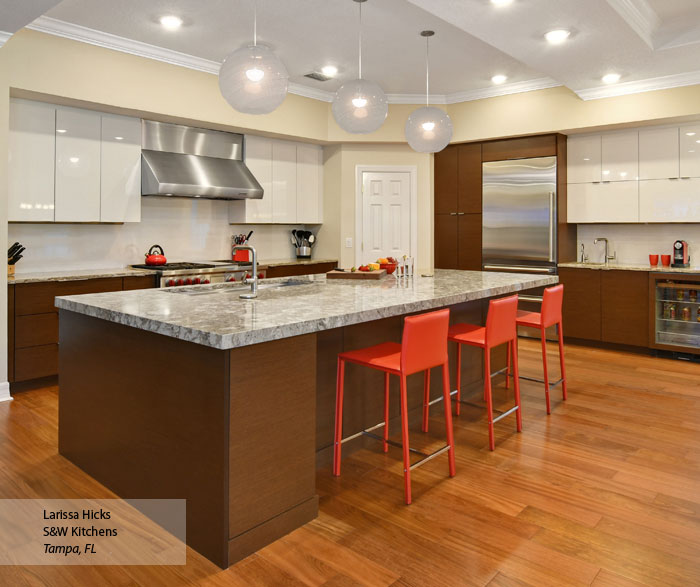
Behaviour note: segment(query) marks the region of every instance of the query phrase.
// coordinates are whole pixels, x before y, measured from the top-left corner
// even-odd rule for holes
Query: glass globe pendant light
[[[453,134],[453,124],[448,114],[441,109],[429,105],[429,38],[434,35],[434,31],[421,31],[421,36],[426,38],[426,106],[413,111],[408,117],[405,127],[405,136],[412,149],[418,152],[433,153],[443,150],[449,143]]]
[[[359,20],[360,24],[359,41],[359,58],[358,65],[359,75],[358,79],[343,84],[337,91],[332,104],[332,111],[334,118],[340,127],[348,132],[356,134],[366,134],[374,131],[381,127],[387,116],[388,110],[388,104],[386,96],[378,84],[362,79],[362,4],[367,0],[353,0],[359,4]]]
[[[237,111],[249,114],[269,114],[281,105],[287,94],[289,74],[284,64],[269,48],[257,44],[257,7],[254,1],[254,23],[253,44],[235,51],[226,57],[221,66],[219,73],[219,87],[224,98]]]

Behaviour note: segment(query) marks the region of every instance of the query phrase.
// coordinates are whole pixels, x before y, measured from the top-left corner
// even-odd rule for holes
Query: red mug
[[[658,254],[649,254],[649,262],[651,266],[658,266],[659,256]]]
[[[663,266],[665,267],[669,267],[671,263],[671,255],[666,254],[668,255],[661,255],[661,261]]]

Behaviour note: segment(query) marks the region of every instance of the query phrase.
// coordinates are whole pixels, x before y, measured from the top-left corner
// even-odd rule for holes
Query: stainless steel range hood
[[[142,196],[169,196],[226,200],[259,199],[263,197],[263,189],[243,161],[243,135],[144,120],[142,124]]]

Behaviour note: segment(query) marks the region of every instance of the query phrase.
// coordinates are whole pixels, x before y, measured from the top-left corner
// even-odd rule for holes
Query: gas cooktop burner
[[[169,263],[157,266],[144,264],[136,265],[132,265],[133,268],[154,270],[161,271],[186,270],[190,270],[214,268],[216,266],[211,264],[178,262],[179,263]]]

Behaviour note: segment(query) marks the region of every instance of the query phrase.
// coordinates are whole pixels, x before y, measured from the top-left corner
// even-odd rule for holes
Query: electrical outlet
[[[345,247],[348,248],[352,248],[353,246],[353,239],[350,237],[349,237],[345,239]]]

